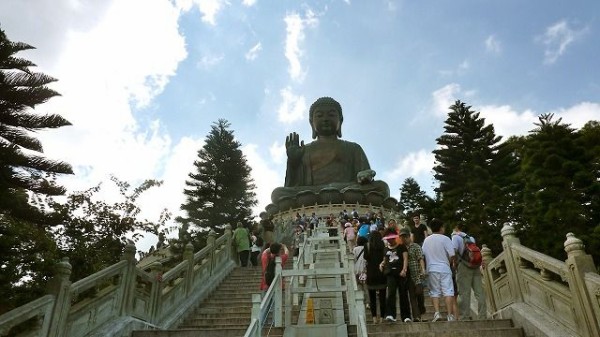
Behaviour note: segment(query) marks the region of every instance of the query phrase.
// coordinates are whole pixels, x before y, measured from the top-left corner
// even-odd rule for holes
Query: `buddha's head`
[[[341,105],[331,97],[321,97],[312,104],[309,110],[309,121],[312,128],[312,137],[314,140],[318,136],[334,136],[341,137],[341,126],[343,121],[343,117]]]

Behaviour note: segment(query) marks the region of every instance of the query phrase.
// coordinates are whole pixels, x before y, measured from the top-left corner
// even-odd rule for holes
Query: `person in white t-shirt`
[[[439,298],[443,296],[448,311],[447,320],[451,321],[455,320],[456,314],[453,307],[454,297],[454,291],[451,266],[455,264],[455,252],[450,238],[444,234],[445,229],[444,224],[440,219],[433,219],[429,224],[433,233],[424,239],[422,248],[425,259],[429,283],[429,289],[435,311],[433,321],[434,322],[440,319],[439,304]]]

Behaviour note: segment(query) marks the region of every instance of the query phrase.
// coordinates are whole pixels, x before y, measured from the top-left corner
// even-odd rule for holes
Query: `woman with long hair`
[[[384,258],[385,252],[385,248],[380,231],[370,232],[369,238],[364,250],[365,259],[367,263],[367,278],[366,282],[370,301],[370,308],[374,323],[381,323],[383,318],[385,315],[387,278],[382,272],[379,267]],[[377,314],[377,300],[379,300],[379,317]]]

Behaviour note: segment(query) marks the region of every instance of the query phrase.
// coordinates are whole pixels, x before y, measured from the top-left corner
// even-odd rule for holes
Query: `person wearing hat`
[[[344,239],[346,242],[349,250],[351,253],[356,245],[356,234],[354,228],[350,222],[346,222],[345,224],[344,233]]]
[[[383,262],[379,266],[387,278],[387,293],[386,304],[387,304],[385,321],[396,322],[396,292],[398,292],[400,303],[400,315],[403,322],[411,322],[407,283],[409,275],[408,268],[408,251],[402,240],[398,240],[399,234],[391,233],[382,238],[387,242],[387,247]]]

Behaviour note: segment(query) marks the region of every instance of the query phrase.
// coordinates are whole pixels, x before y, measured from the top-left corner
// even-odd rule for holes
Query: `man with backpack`
[[[452,235],[452,244],[458,257],[457,262],[457,272],[456,276],[458,289],[458,303],[459,311],[463,319],[467,320],[471,319],[471,312],[470,307],[472,289],[478,304],[478,319],[485,319],[487,314],[486,300],[482,285],[482,277],[480,269],[482,261],[481,251],[476,244],[475,239],[464,232],[463,224],[459,222],[455,226]]]

